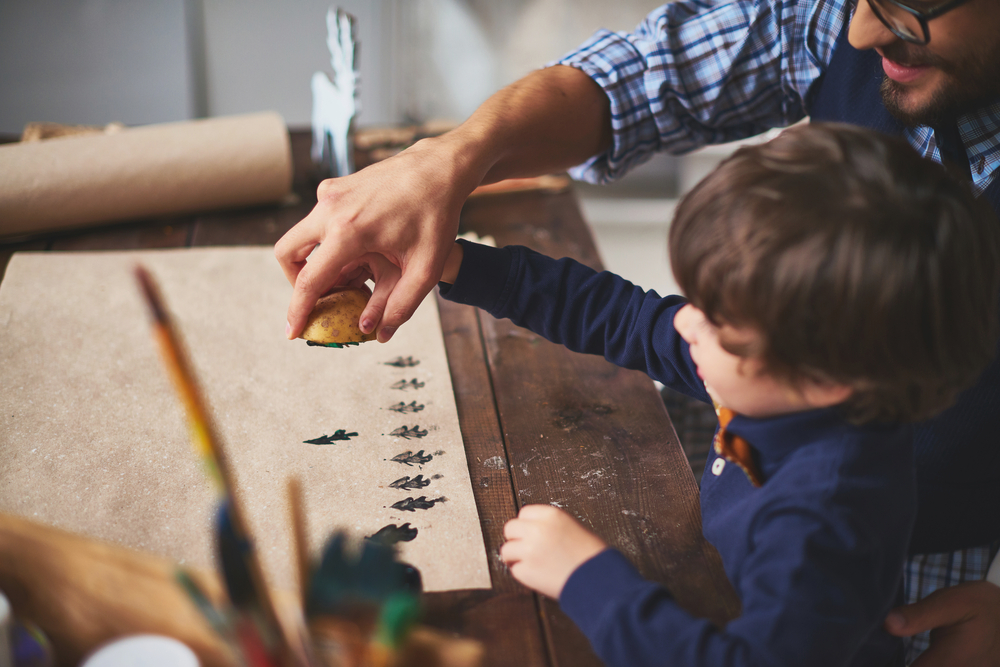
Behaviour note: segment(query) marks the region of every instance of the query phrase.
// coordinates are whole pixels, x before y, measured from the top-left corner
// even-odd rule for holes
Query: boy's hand
[[[931,646],[913,663],[913,667],[947,667],[953,665],[984,667],[1000,665],[1000,587],[986,581],[976,581],[940,589],[914,604],[898,607],[891,611],[883,627],[891,634],[898,636],[909,636],[931,629]]]
[[[562,510],[548,505],[526,505],[520,512],[518,517],[506,523],[503,534],[507,540],[500,550],[501,556],[515,578],[526,586],[554,599],[558,599],[563,587],[570,576],[578,567],[607,548],[605,543]]]

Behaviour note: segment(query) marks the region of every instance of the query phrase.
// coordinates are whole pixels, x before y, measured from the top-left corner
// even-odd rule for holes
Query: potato
[[[310,314],[305,328],[300,337],[314,344],[337,347],[347,344],[355,344],[376,339],[375,333],[363,334],[359,327],[360,317],[367,303],[369,296],[365,291],[355,288],[337,288],[336,291],[320,299]]]

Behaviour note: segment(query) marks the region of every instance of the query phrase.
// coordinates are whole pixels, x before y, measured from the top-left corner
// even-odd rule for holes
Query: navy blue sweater
[[[572,574],[561,594],[560,605],[588,637],[597,654],[609,665],[799,665],[824,666],[901,664],[901,643],[881,630],[881,623],[897,596],[917,501],[910,426],[854,427],[831,408],[762,419],[735,416],[728,429],[753,445],[764,483],[755,489],[737,465],[727,464],[714,476],[710,457],[702,484],[701,503],[704,535],[716,547],[743,606],[742,614],[721,630],[684,612],[661,585],[644,579],[619,552],[609,549],[583,564]],[[602,355],[616,365],[644,371],[668,386],[705,401],[709,400],[684,341],[672,326],[675,313],[686,302],[680,297],[662,298],[608,272],[598,273],[570,259],[554,260],[519,246],[496,249],[463,242],[465,254],[455,285],[442,285],[441,294],[449,300],[475,305],[577,351]]]

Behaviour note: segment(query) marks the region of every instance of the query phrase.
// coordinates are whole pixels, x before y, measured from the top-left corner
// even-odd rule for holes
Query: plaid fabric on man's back
[[[988,569],[1000,546],[999,541],[991,545],[950,552],[931,554],[917,554],[907,560],[904,575],[904,603],[911,604],[927,597],[936,590],[966,582],[983,580],[986,576]],[[929,645],[930,640],[928,631],[903,640],[906,650],[906,664],[912,663]]]

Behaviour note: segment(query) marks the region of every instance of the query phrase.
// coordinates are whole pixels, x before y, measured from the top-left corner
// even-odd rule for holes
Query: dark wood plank
[[[514,580],[499,557],[499,548],[503,543],[502,528],[505,523],[516,515],[517,506],[506,460],[507,456],[496,410],[495,399],[480,330],[479,311],[474,308],[453,303],[437,298],[438,305],[460,425],[474,493],[481,522],[494,590],[500,592],[523,592],[524,588]]]
[[[194,246],[265,245],[272,246],[293,226],[305,217],[312,209],[315,204],[315,198],[305,198],[295,193],[284,203],[240,210],[205,213],[197,216],[191,243]]]
[[[483,346],[478,310],[438,299],[441,321],[458,412],[473,488],[481,523],[493,587],[491,591],[462,591],[427,594],[427,623],[484,641],[487,647],[485,667],[513,665],[546,666],[546,647],[535,598],[512,578],[499,557],[504,522],[516,515],[516,503]]]
[[[620,369],[598,357],[574,354],[506,321],[497,321],[482,313],[482,327],[501,424],[512,469],[512,480],[520,503],[554,503],[566,509],[631,559],[645,577],[662,582],[688,612],[721,624],[738,614],[738,601],[723,572],[716,551],[702,538],[697,488],[662,403],[650,379],[639,373]],[[554,256],[573,256],[598,269],[601,262],[571,194],[545,195],[525,193],[470,202],[463,211],[462,228],[493,235],[500,245],[520,243]],[[561,613],[554,601],[541,601],[554,665],[600,665],[574,626]]]
[[[312,131],[307,127],[297,127],[289,129],[290,142],[292,153],[293,175],[293,191],[298,193],[307,192],[312,192],[312,198],[315,203],[315,193],[320,177],[317,169],[313,164],[311,157]]]
[[[574,191],[569,190],[559,193],[531,192],[485,195],[467,201],[462,211],[460,231],[472,230],[482,235],[489,234],[496,238],[498,245],[518,244],[528,246],[552,257],[571,257],[596,269],[603,268],[591,234],[579,211]]]
[[[424,595],[424,622],[438,628],[481,641],[486,649],[481,667],[546,667],[550,664],[547,659],[546,646],[538,629],[539,619],[534,597],[527,593],[499,593],[489,590],[459,590]]]

